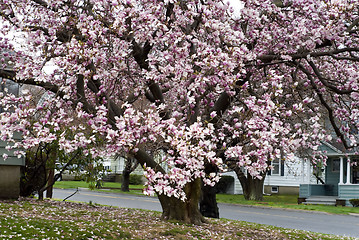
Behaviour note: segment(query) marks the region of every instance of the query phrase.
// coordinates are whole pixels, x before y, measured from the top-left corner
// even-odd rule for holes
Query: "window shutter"
[[[284,160],[280,160],[281,167],[281,171],[280,175],[283,176],[284,176]]]
[[[267,172],[267,175],[271,175],[271,171],[270,168]],[[267,161],[269,162],[268,165],[271,166],[271,161]]]

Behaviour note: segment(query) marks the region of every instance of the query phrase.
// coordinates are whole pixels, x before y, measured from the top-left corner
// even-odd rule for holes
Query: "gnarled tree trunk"
[[[187,223],[195,224],[199,225],[206,222],[205,218],[202,215],[199,210],[199,203],[201,196],[201,190],[202,182],[200,178],[198,178],[193,181],[186,184],[183,190],[185,193],[187,198],[184,202],[174,197],[170,197],[163,195],[158,195],[162,208],[162,219],[167,220],[176,220]],[[157,164],[149,154],[142,150],[138,150],[138,151],[134,153],[134,156],[141,165],[144,166],[150,167],[156,171],[166,174],[164,170],[158,163]]]
[[[227,160],[226,163],[229,168],[235,171],[237,177],[241,184],[243,191],[244,199],[249,200],[262,201],[263,199],[263,187],[266,174],[267,173],[262,173],[259,175],[263,178],[260,179],[252,177],[249,173],[245,174],[239,166],[233,161]]]
[[[208,217],[215,218],[219,218],[219,211],[216,199],[217,187],[217,186],[211,187],[213,186],[204,185],[203,181],[202,183],[202,194],[200,204],[200,211],[203,216]],[[207,176],[211,173],[217,173],[218,171],[218,167],[212,164],[206,164],[205,167],[205,172]]]
[[[129,192],[130,177],[130,173],[134,171],[137,167],[139,164],[136,159],[132,158],[126,158],[125,163],[125,168],[123,169],[122,178],[121,191],[128,192]]]
[[[200,211],[203,216],[213,218],[219,218],[219,211],[217,203],[216,198],[217,189],[216,186],[212,187],[213,186],[206,186],[202,184],[203,185],[202,190],[202,195],[200,205]]]
[[[50,170],[49,168],[48,181],[48,187],[46,189],[46,198],[52,198],[53,194],[53,185],[55,181],[54,176],[54,170],[52,167]]]
[[[197,178],[195,181],[189,183],[185,186],[184,190],[186,194],[187,198],[184,202],[174,197],[168,197],[164,195],[159,195],[159,199],[163,210],[162,215],[162,219],[167,220],[177,220],[186,223],[194,224],[199,225],[206,222],[205,218],[202,215],[199,210],[199,203],[201,195],[201,179]]]
[[[265,177],[264,175],[262,179],[254,178],[248,174],[248,175],[246,178],[246,183],[244,188],[243,189],[244,198],[247,200],[251,200],[262,201],[263,199],[263,186]],[[243,183],[242,186],[243,188]]]
[[[125,168],[123,171],[122,176],[121,191],[128,192],[129,192],[129,186],[130,172],[126,170],[125,170],[126,168],[125,166]]]

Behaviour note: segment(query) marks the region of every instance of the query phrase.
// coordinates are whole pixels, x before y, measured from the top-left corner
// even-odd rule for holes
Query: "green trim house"
[[[347,206],[351,206],[348,199],[359,198],[359,156],[353,152],[344,151],[330,143],[324,143],[319,150],[325,151],[328,157],[327,164],[323,170],[322,177],[324,184],[300,184],[299,194],[299,198],[304,199],[321,196],[322,197],[335,198],[337,203],[338,204],[343,203]]]

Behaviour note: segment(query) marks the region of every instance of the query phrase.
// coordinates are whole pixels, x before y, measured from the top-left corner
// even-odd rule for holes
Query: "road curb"
[[[359,217],[359,214],[355,213],[349,213],[349,215]]]

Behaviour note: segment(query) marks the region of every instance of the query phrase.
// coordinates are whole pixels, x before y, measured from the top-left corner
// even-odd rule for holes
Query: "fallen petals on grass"
[[[158,212],[103,206],[83,203],[63,202],[50,200],[40,201],[33,199],[23,199],[18,201],[0,201],[0,239],[340,239],[340,237],[313,233],[304,231],[284,229],[280,228],[237,221],[218,219],[209,219],[209,223],[198,226],[171,221],[162,221]]]

